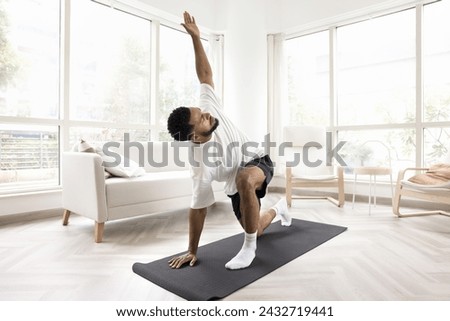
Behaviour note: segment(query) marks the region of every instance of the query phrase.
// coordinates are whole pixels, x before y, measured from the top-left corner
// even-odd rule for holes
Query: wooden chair
[[[399,172],[395,191],[395,195],[393,199],[393,213],[399,217],[405,217],[429,215],[441,214],[442,215],[450,216],[450,212],[443,209],[418,211],[406,213],[401,213],[400,210],[402,197],[409,197],[428,201],[434,203],[445,205],[450,205],[450,180],[446,183],[437,185],[423,185],[411,182],[405,178],[406,174],[411,171],[420,172],[428,171],[430,168],[407,168]]]
[[[330,201],[338,207],[343,207],[345,202],[343,168],[339,166],[326,166],[326,131],[325,127],[315,126],[289,126],[284,128],[284,142],[288,143],[292,143],[292,147],[284,148],[284,157],[286,168],[286,198],[288,206],[292,206],[292,199],[310,199],[315,198],[326,199]],[[304,189],[311,188],[316,190],[330,187],[335,189],[338,195],[337,199],[325,194],[319,196],[315,195],[293,195],[294,189],[300,188]]]

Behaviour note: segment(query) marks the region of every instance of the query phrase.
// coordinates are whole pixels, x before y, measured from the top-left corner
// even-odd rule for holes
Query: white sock
[[[282,227],[283,226],[290,226],[291,224],[292,219],[290,215],[289,214],[287,203],[285,198],[281,198],[272,208],[276,213],[277,217],[280,217]]]
[[[236,256],[227,263],[225,265],[226,268],[231,270],[247,268],[252,262],[256,255],[257,241],[257,232],[249,234],[245,232],[245,239],[243,245],[241,249]]]

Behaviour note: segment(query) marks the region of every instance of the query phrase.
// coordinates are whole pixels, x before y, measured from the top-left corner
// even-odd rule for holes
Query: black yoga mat
[[[175,254],[159,260],[148,263],[135,263],[132,268],[134,272],[157,285],[186,299],[199,301],[220,299],[253,282],[341,233],[348,228],[344,227],[301,220],[293,219],[290,227],[281,226],[280,222],[274,222],[266,230],[262,236],[258,239],[256,257],[249,268],[238,270],[228,270],[223,266],[238,253],[243,243],[244,233],[239,234],[199,247],[197,254],[198,260],[194,268],[187,265],[179,269],[171,269],[168,264],[168,260],[173,257],[184,253]]]

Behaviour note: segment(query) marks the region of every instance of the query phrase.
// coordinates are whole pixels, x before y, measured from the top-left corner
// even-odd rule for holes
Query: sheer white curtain
[[[268,35],[268,125],[271,141],[276,143],[277,147],[272,147],[270,153],[272,160],[280,164],[282,160],[279,154],[278,146],[283,142],[283,127],[286,122],[288,106],[287,85],[287,71],[286,56],[284,47],[285,41],[285,35],[281,33]],[[281,174],[283,170],[281,166],[276,166],[275,173],[277,174]]]

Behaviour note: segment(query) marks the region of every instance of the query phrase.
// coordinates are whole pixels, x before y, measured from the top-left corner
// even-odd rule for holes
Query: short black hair
[[[190,116],[190,109],[182,106],[177,108],[172,111],[168,118],[167,127],[170,134],[175,140],[180,141],[184,141],[189,140],[189,136],[192,134],[194,125],[189,124]]]

